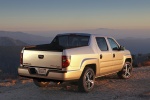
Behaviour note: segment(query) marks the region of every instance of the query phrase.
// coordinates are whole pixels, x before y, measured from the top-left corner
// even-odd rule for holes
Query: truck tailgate
[[[62,58],[62,52],[45,51],[40,51],[30,50],[24,50],[23,55],[23,65],[26,66],[32,66],[30,67],[34,66],[39,67],[56,68],[61,68]]]

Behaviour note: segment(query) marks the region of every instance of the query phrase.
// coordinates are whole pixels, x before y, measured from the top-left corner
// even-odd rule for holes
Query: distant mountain
[[[20,61],[20,53],[23,47],[24,46],[0,46],[0,70],[2,71],[1,73],[7,74],[3,76],[6,77],[6,75],[12,76],[13,77],[14,75],[17,76],[17,68],[19,67]]]
[[[124,46],[128,49],[131,50],[132,54],[143,53],[150,53],[150,47],[148,46],[150,42],[150,31],[148,30],[126,30],[110,29],[104,28],[100,28],[98,29],[90,30],[74,31],[69,31],[55,32],[51,32],[41,34],[44,35],[42,36],[34,35],[26,33],[20,32],[14,32],[4,31],[0,31],[0,37],[9,37],[18,40],[20,40],[30,45],[42,44],[49,43],[50,43],[54,36],[55,35],[59,33],[63,33],[74,32],[80,33],[80,32],[84,33],[99,34],[103,36],[108,36],[113,37],[118,40],[120,44]],[[48,37],[42,37],[45,36],[45,35]],[[56,34],[51,34],[54,33]]]
[[[0,31],[0,37],[8,37],[18,40],[20,40],[28,44],[34,45],[37,44],[41,44],[50,43],[52,39],[51,37],[47,37],[35,35],[21,32],[16,32],[4,31]]]
[[[150,48],[149,44],[150,42],[150,38],[145,39],[133,38],[127,38],[123,39],[118,39],[119,44],[124,45],[122,46],[126,46],[124,47],[130,50],[132,54],[136,54],[141,53],[143,54],[150,53]]]
[[[103,36],[110,36],[118,39],[122,39],[130,37],[135,38],[150,38],[150,30],[139,30],[141,29],[137,30],[139,29],[135,30],[133,30],[127,29],[129,30],[121,29],[115,29],[101,28],[97,28],[99,29],[94,29],[81,31],[81,32],[85,32],[95,34],[101,34]]]
[[[63,31],[55,31],[43,32],[42,36],[54,36],[59,33],[69,33],[67,32],[71,33],[69,32],[77,33],[75,32],[80,33],[88,33],[95,34],[99,34],[103,36],[109,36],[113,37],[117,39],[122,39],[130,37],[135,38],[150,38],[150,28],[148,31],[148,29],[146,30],[142,29],[144,30],[140,29],[117,29],[101,28],[97,28],[99,29],[94,29],[82,30],[68,31],[69,30]],[[37,34],[41,35],[41,31],[39,34],[37,31]]]
[[[115,37],[113,38],[117,39],[120,44],[124,46],[131,51],[132,54],[145,53],[143,54],[150,53],[150,45],[149,47],[150,39],[150,30],[131,30],[115,29],[101,28],[97,28],[99,29],[84,30],[79,32],[81,32],[95,34],[100,34],[102,36]]]
[[[29,44],[23,42],[19,40],[17,40],[7,37],[0,37],[0,46],[25,46]]]

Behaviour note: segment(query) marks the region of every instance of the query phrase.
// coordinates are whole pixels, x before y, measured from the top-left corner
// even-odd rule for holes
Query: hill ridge
[[[28,44],[22,41],[8,37],[0,37],[0,46],[23,46],[28,45]]]

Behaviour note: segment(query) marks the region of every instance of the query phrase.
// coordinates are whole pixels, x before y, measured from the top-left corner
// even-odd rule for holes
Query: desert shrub
[[[145,66],[150,66],[150,60],[148,61],[144,61],[142,65]]]

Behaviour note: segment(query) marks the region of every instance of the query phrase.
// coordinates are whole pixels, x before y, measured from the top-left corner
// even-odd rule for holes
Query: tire
[[[118,77],[123,79],[127,79],[131,77],[132,68],[132,64],[129,62],[125,62],[125,63],[122,70],[117,73]]]
[[[82,74],[79,80],[78,87],[79,91],[82,92],[89,92],[94,88],[95,74],[92,68],[87,67],[87,69],[86,67]]]
[[[34,84],[39,87],[47,87],[48,86],[50,82],[44,81],[39,80],[41,79],[33,79]]]

